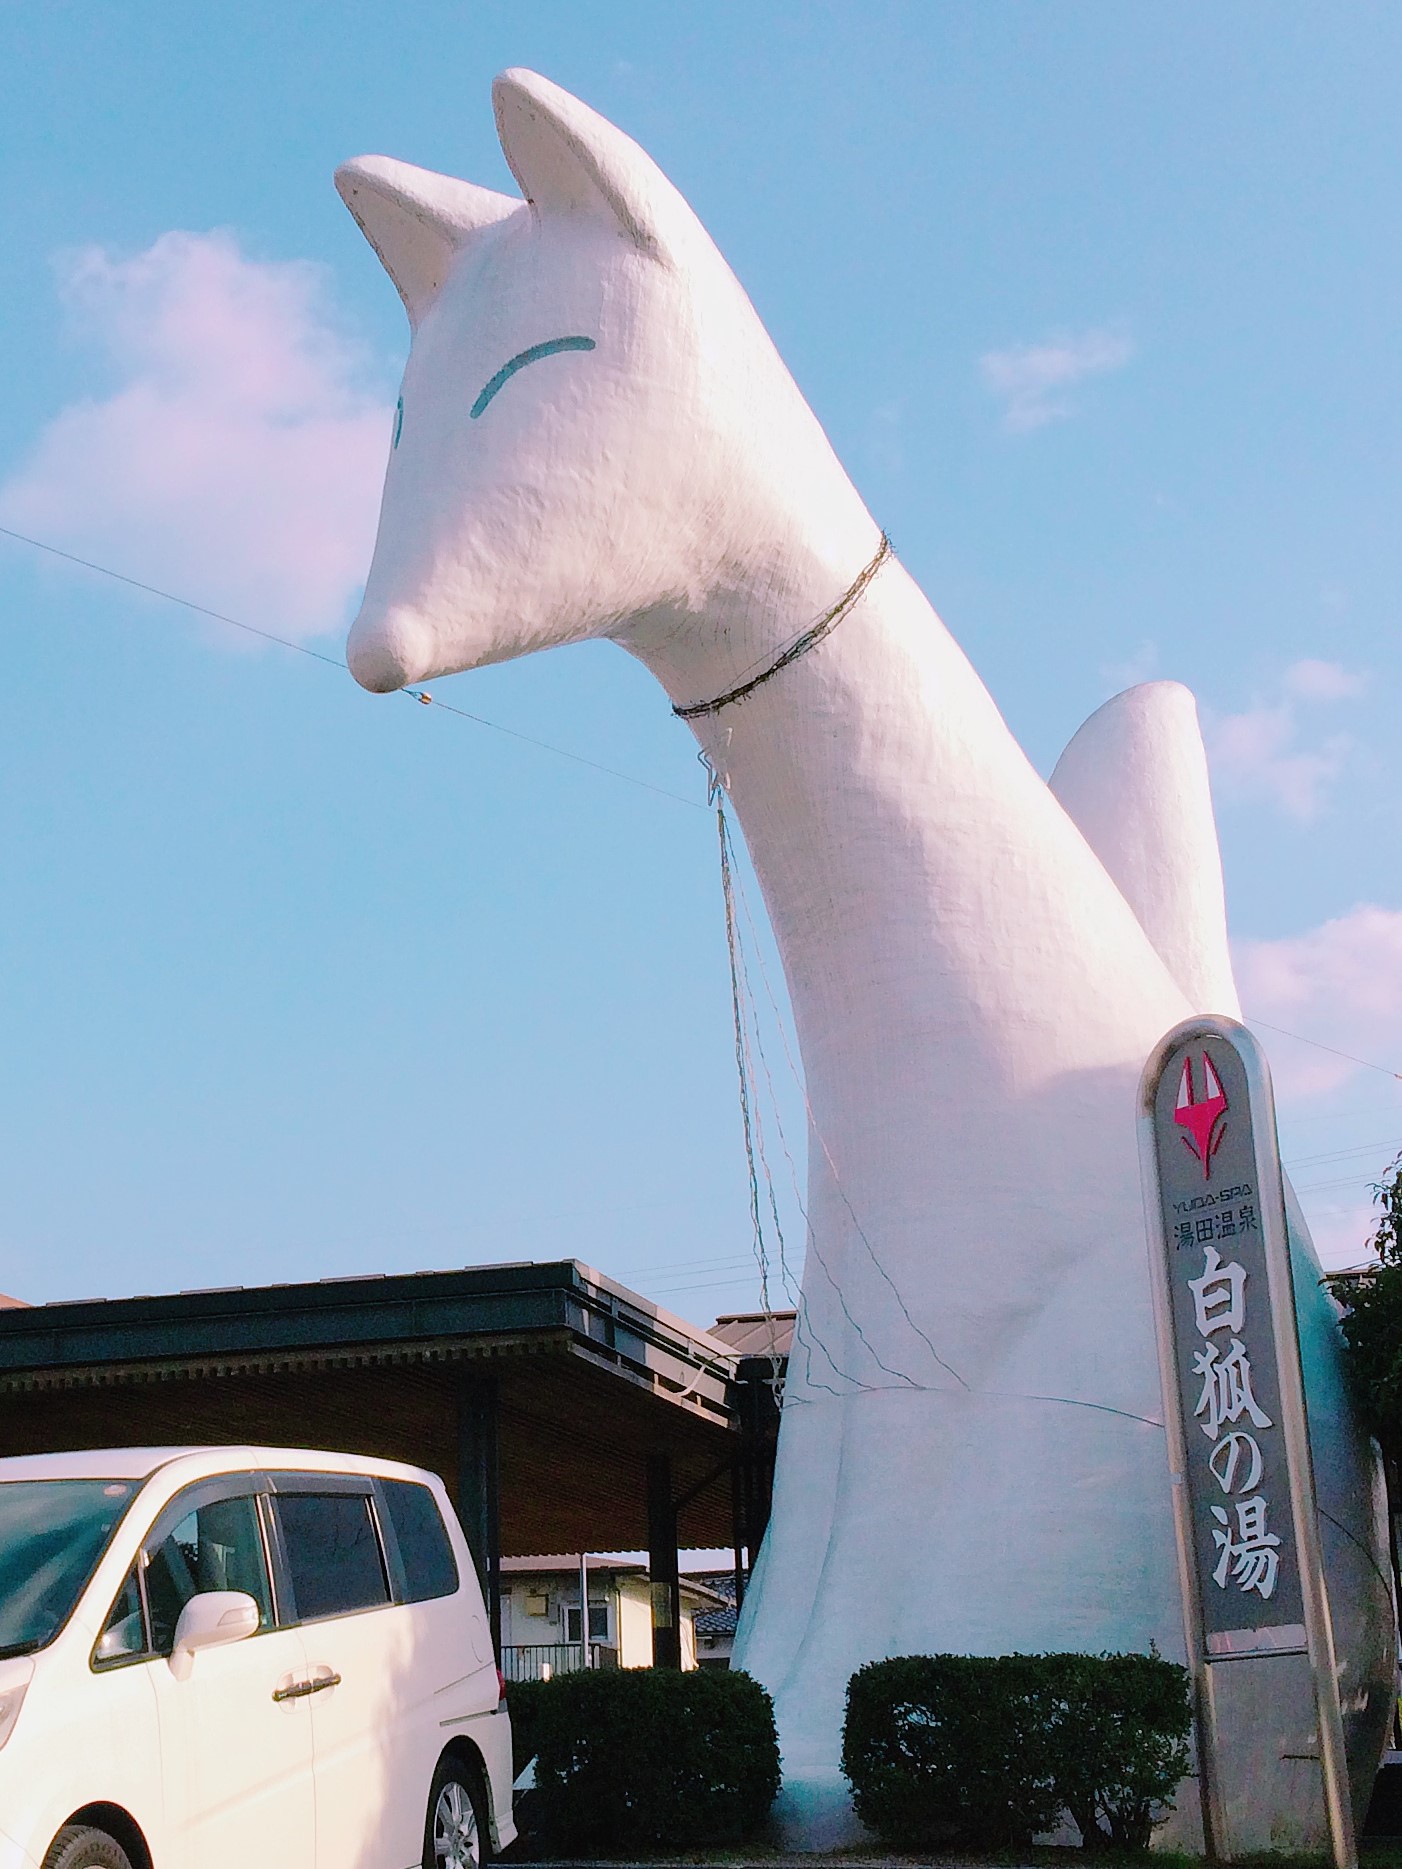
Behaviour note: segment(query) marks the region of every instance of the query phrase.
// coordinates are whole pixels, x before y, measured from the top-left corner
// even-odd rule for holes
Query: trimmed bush
[[[535,1736],[537,1713],[542,1693],[548,1690],[550,1683],[541,1681],[508,1682],[506,1692],[508,1709],[511,1722],[513,1754],[513,1777],[518,1777],[536,1753],[537,1749]]]
[[[603,1670],[571,1673],[531,1686],[522,1709],[536,1763],[533,1823],[543,1849],[556,1854],[622,1853],[738,1842],[755,1833],[766,1817],[781,1782],[773,1706],[766,1691],[743,1672],[704,1669],[683,1673],[666,1670]],[[508,1701],[515,1724],[518,1689],[512,1688]],[[532,1755],[517,1745],[522,1764]]]
[[[1040,1680],[1034,1657],[981,1658],[941,1655],[904,1657],[869,1664],[850,1678],[841,1765],[853,1788],[856,1815],[883,1838],[905,1847],[934,1848],[958,1842],[996,1848],[1026,1845],[1034,1835],[1055,1826],[1061,1806],[1051,1783],[1045,1727],[1038,1700]]]
[[[1052,1769],[1058,1795],[1076,1823],[1086,1848],[1148,1849],[1153,1822],[1171,1806],[1175,1789],[1190,1767],[1187,1739],[1193,1718],[1187,1670],[1156,1655],[1130,1654],[1095,1656],[1069,1654],[1045,1656],[1051,1700]]]
[[[849,1681],[842,1759],[860,1819],[892,1843],[922,1849],[958,1843],[990,1848],[1022,1847],[1070,1813],[1087,1847],[1147,1848],[1152,1822],[1167,1806],[1189,1763],[1185,1743],[1191,1719],[1187,1672],[1155,1655],[1071,1655],[908,1656],[870,1664]]]

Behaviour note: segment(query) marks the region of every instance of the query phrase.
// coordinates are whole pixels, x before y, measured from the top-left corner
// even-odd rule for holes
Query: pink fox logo
[[[1228,1103],[1220,1080],[1206,1051],[1201,1055],[1204,1075],[1203,1097],[1195,1097],[1191,1055],[1185,1057],[1173,1120],[1188,1132],[1182,1137],[1185,1146],[1202,1162],[1205,1180],[1210,1178],[1211,1163],[1223,1140]]]

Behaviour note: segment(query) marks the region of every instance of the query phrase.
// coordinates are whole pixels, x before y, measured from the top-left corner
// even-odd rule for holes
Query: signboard
[[[1356,1861],[1331,1632],[1324,1589],[1273,1099],[1265,1060],[1247,1029],[1225,1018],[1201,1017],[1168,1033],[1148,1063],[1141,1092],[1141,1134],[1163,1386],[1188,1647],[1199,1690],[1199,1752],[1209,1850],[1224,1859],[1279,1845],[1274,1834],[1256,1834],[1256,1816],[1291,1805],[1304,1839],[1330,1842],[1339,1869]],[[1288,1761],[1317,1760],[1315,1777],[1286,1783]],[[1301,1731],[1313,1736],[1301,1753]]]
[[[1186,1444],[1185,1475],[1191,1502],[1192,1544],[1206,1654],[1307,1649],[1265,1250],[1251,1102],[1243,1063],[1232,1044],[1202,1035],[1173,1049],[1159,1078],[1154,1110],[1159,1186],[1168,1251],[1176,1379]]]

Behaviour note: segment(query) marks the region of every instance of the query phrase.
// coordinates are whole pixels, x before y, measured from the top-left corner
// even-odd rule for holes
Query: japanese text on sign
[[[1211,1575],[1219,1589],[1234,1583],[1242,1592],[1255,1591],[1265,1600],[1273,1596],[1278,1576],[1280,1538],[1268,1530],[1269,1501],[1253,1489],[1259,1485],[1264,1465],[1259,1443],[1249,1431],[1237,1429],[1220,1441],[1221,1430],[1246,1418],[1258,1431],[1276,1425],[1254,1399],[1250,1358],[1237,1332],[1245,1328],[1247,1273],[1238,1262],[1224,1263],[1214,1246],[1206,1246],[1203,1275],[1188,1282],[1197,1330],[1205,1345],[1193,1358],[1193,1369],[1202,1382],[1195,1414],[1203,1433],[1216,1443],[1208,1462],[1209,1471],[1232,1507],[1213,1504],[1210,1509],[1220,1528],[1212,1534],[1220,1555]],[[1212,1339],[1220,1332],[1230,1334],[1225,1347]]]
[[[1248,1082],[1233,1047],[1209,1035],[1179,1048],[1167,1058],[1155,1094],[1155,1133],[1171,1302],[1173,1357],[1181,1403],[1198,1597],[1207,1634],[1297,1624],[1302,1614],[1290,1481],[1280,1414],[1274,1329]]]

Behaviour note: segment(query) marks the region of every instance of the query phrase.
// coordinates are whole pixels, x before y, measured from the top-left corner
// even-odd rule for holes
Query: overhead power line
[[[7,538],[251,636],[299,654],[344,673],[348,673],[344,660],[224,613],[15,530],[0,525],[0,535]],[[539,738],[525,734],[441,700],[424,689],[400,689],[403,696],[620,781],[699,810],[707,809],[700,802]]]
[[[0,525],[0,536],[184,609],[196,615],[296,653],[340,672],[348,672],[342,659],[167,590],[11,528]],[[709,809],[700,802],[547,741],[506,726],[442,700],[425,689],[406,688],[397,692],[412,700],[635,787],[698,810]],[[1247,1022],[1401,1082],[1402,1073],[1258,1018],[1249,1017]]]
[[[1340,1189],[1341,1188],[1370,1189],[1376,1185],[1374,1181],[1359,1175],[1296,1185],[1295,1192],[1300,1195]]]
[[[1368,1060],[1363,1059],[1334,1047],[1300,1034],[1286,1030],[1261,1019],[1246,1015],[1247,1024],[1255,1025],[1345,1060],[1363,1068],[1369,1069],[1402,1082],[1402,1073]]]
[[[1315,1155],[1292,1157],[1285,1161],[1285,1166],[1292,1170],[1345,1160],[1351,1158],[1369,1155],[1375,1156],[1383,1150],[1394,1156],[1402,1143],[1402,1137],[1394,1137],[1381,1142],[1359,1145]]]

